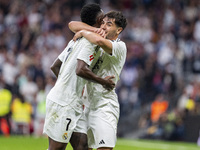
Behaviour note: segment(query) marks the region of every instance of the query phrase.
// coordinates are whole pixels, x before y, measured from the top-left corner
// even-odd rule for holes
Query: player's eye
[[[109,23],[106,25],[110,27],[113,25]]]

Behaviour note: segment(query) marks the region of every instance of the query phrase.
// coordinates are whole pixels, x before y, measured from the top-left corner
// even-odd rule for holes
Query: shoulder
[[[65,49],[74,45],[75,42],[72,40],[70,40],[66,47],[65,48]]]
[[[113,49],[117,49],[122,50],[122,49],[127,50],[126,44],[122,41],[119,39],[118,39],[114,41],[111,41],[113,46]]]
[[[121,47],[126,47],[126,46],[125,42],[124,42],[119,39],[118,39],[114,41],[112,41],[112,42],[117,45]]]
[[[93,44],[85,38],[83,37],[81,38],[80,38],[77,42],[81,43],[84,47],[87,46],[95,46],[97,45]]]

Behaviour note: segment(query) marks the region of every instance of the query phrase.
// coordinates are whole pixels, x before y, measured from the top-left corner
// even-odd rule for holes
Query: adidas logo
[[[98,143],[101,144],[105,144],[104,140],[103,139]]]

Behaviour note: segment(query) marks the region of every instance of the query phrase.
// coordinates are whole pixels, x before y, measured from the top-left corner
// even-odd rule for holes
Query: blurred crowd
[[[68,29],[68,22],[72,20],[80,21],[80,10],[84,4],[94,2],[99,3],[102,9],[105,13],[111,10],[119,10],[123,12],[128,20],[128,25],[119,38],[127,44],[127,59],[121,75],[121,79],[117,86],[116,90],[118,94],[121,108],[121,117],[127,115],[136,109],[141,109],[146,105],[152,105],[161,94],[167,102],[166,108],[159,115],[156,121],[149,117],[144,117],[148,121],[158,124],[160,120],[170,120],[170,118],[178,118],[180,123],[180,117],[183,112],[200,115],[200,44],[200,1],[194,0],[90,0],[0,0],[0,120],[1,129],[0,133],[9,134],[33,134],[41,137],[45,113],[45,99],[46,95],[57,80],[49,68],[55,59],[62,51],[69,41],[73,37],[73,33]],[[150,108],[148,112],[153,113]],[[174,117],[170,117],[172,113]]]

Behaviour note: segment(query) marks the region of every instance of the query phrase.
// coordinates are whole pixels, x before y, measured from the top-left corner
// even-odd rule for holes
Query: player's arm
[[[84,30],[80,30],[82,31],[77,32],[74,37],[73,39],[74,41],[78,38],[83,36],[84,37],[89,41],[94,44],[99,46],[105,50],[103,51],[105,51],[110,54],[112,54],[112,45],[111,41],[106,39],[100,35],[96,33],[90,31]]]
[[[50,67],[52,71],[56,76],[57,78],[60,70],[61,64],[62,66],[62,61],[61,60],[57,58],[51,66],[52,67]]]
[[[105,78],[102,78],[98,76],[91,71],[86,63],[82,60],[79,60],[78,58],[77,63],[76,74],[81,77],[87,80],[97,83],[101,84],[102,86],[108,90],[112,90],[115,86],[115,84],[111,79],[115,78],[113,77],[115,76],[109,76]]]
[[[71,40],[68,44],[66,48],[62,51],[63,52],[59,54],[59,55],[53,63],[50,68],[55,75],[57,77],[58,77],[61,66],[63,61],[66,60],[67,56],[70,54],[71,50],[71,48],[74,42]]]
[[[72,21],[68,23],[68,26],[71,31],[75,33],[81,30],[85,30],[93,32],[96,32],[94,31],[98,28],[89,25],[85,23],[77,21]]]

